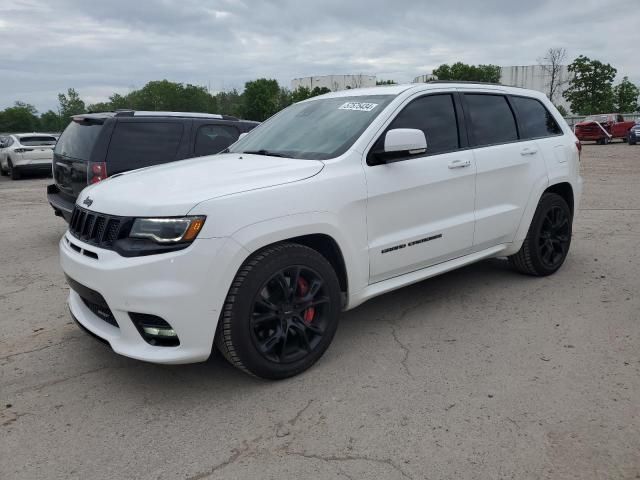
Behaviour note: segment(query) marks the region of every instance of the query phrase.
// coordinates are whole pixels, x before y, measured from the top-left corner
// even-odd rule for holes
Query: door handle
[[[451,169],[463,168],[468,167],[472,164],[470,160],[453,160],[448,164],[448,168]]]
[[[521,150],[521,155],[525,156],[528,155],[534,155],[539,151],[535,148],[526,147]]]

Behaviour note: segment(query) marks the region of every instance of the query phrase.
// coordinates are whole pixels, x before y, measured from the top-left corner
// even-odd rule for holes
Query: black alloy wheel
[[[236,275],[228,294],[218,325],[215,342],[218,349],[230,363],[248,373],[262,378],[277,379],[291,377],[309,368],[321,357],[328,347],[337,329],[342,300],[339,281],[331,263],[317,251],[303,245],[291,243],[282,243],[259,250],[245,262]]]
[[[542,262],[548,269],[556,269],[562,262],[566,256],[569,248],[571,231],[570,226],[570,218],[568,218],[566,211],[559,206],[554,206],[546,212],[538,240],[539,255]]]
[[[290,363],[299,360],[312,352],[321,341],[329,321],[327,317],[331,301],[326,291],[325,283],[316,271],[301,265],[296,265],[279,270],[261,288],[254,301],[251,322],[252,338],[258,350],[267,360],[277,363]]]
[[[573,217],[571,209],[563,197],[555,193],[548,192],[543,194],[539,202],[528,230],[527,235],[519,251],[508,259],[514,268],[522,273],[535,276],[546,276],[554,273],[562,266],[568,254],[571,242]]]

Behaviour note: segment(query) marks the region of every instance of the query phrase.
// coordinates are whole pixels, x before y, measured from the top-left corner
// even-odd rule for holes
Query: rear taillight
[[[99,182],[107,178],[107,171],[105,162],[88,162],[87,177],[87,184],[94,184]]]
[[[576,146],[579,156],[579,160],[581,159],[582,143],[578,140],[575,142]]]
[[[34,150],[30,148],[16,148],[14,151],[17,153],[21,153],[30,152]]]

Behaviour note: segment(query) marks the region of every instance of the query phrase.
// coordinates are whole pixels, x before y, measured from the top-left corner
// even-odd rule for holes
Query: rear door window
[[[175,160],[181,141],[184,128],[182,123],[175,122],[132,122],[120,121],[116,125],[111,138],[107,155],[108,171],[112,173],[139,168],[146,166],[165,163]]]
[[[514,116],[505,96],[501,95],[487,94],[465,94],[466,110],[471,123],[470,127],[471,135],[474,141],[474,146],[483,146],[518,141],[518,133]]]
[[[518,113],[518,117],[521,130],[521,139],[529,139],[545,137],[557,135],[561,135],[562,131],[555,119],[542,103],[533,98],[521,97],[516,96],[511,99]]]
[[[196,135],[194,150],[195,156],[201,156],[215,154],[220,152],[228,147],[238,139],[239,135],[239,131],[234,126],[210,124],[212,125],[204,125],[198,128]]]

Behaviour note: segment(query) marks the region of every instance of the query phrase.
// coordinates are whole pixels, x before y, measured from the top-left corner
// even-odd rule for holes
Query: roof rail
[[[520,89],[531,90],[524,87],[491,82],[469,81],[457,80],[430,80],[420,83],[434,83],[439,84],[437,83],[449,84],[453,83],[458,84],[465,84],[486,85],[503,87],[514,88],[518,88]]]
[[[161,111],[133,111],[133,116],[167,117],[197,118],[219,119],[232,120],[238,120],[236,117],[224,115],[210,113],[192,112],[183,112]]]

